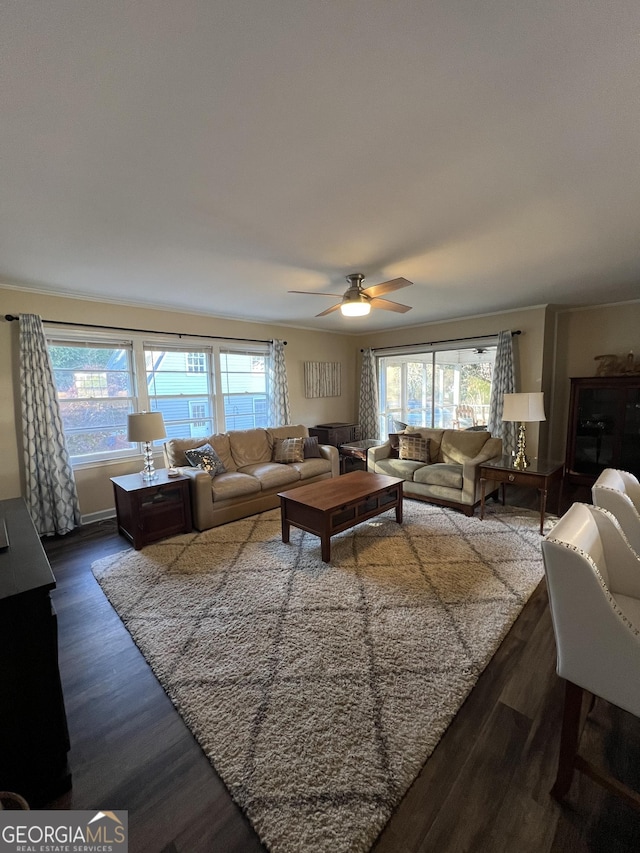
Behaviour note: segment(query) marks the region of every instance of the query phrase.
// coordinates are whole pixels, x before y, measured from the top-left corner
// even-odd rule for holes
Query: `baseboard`
[[[89,524],[113,518],[116,516],[115,508],[111,508],[92,513],[81,515],[81,525]]]

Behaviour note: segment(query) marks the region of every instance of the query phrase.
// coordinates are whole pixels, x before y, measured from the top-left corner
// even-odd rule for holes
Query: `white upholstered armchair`
[[[592,488],[592,498],[594,505],[609,510],[617,519],[633,549],[640,555],[640,484],[637,478],[631,473],[613,469],[605,469],[599,476]]]
[[[551,794],[560,800],[569,790],[575,768],[586,774],[640,809],[640,795],[578,755],[580,717],[584,690],[604,699],[635,715],[640,717],[640,558],[629,546],[616,519],[607,511],[589,505],[575,503],[543,540],[542,549],[557,651],[557,673],[565,682],[565,705],[557,777]]]

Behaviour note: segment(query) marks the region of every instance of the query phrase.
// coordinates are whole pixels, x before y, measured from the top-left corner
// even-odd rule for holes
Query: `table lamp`
[[[526,445],[526,435],[525,422],[538,422],[546,420],[543,399],[543,392],[535,392],[531,393],[508,393],[504,394],[502,421],[520,422],[517,443],[517,453],[513,465],[519,469],[525,469],[530,465],[525,453]]]
[[[145,464],[141,474],[142,478],[147,481],[152,481],[158,477],[154,467],[153,454],[151,443],[156,440],[166,437],[166,433],[162,412],[141,412],[128,415],[128,441],[142,443],[144,447],[144,456]]]

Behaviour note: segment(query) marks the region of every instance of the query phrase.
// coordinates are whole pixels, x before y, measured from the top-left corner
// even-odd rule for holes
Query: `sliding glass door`
[[[450,350],[434,350],[420,353],[384,355],[378,356],[378,368],[381,436],[399,430],[403,425],[461,429],[482,428],[487,422],[496,349],[494,345]]]

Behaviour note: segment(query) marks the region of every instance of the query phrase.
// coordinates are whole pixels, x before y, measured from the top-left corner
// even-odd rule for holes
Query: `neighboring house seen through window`
[[[132,453],[135,446],[127,441],[127,415],[137,409],[133,371],[132,348],[130,343],[77,343],[60,340],[49,340],[49,346],[67,446],[72,462],[97,460]]]

